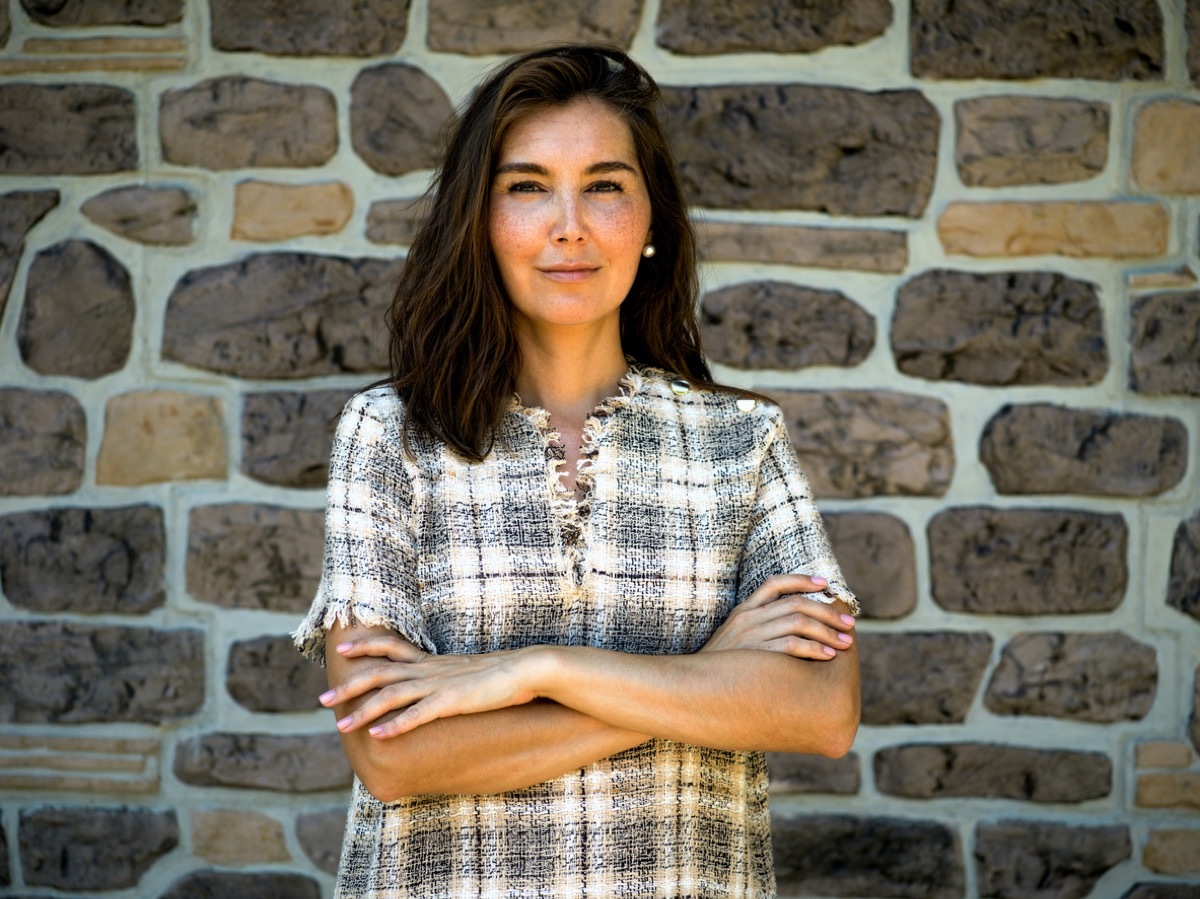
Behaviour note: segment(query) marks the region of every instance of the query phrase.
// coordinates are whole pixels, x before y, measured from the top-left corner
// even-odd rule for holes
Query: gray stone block
[[[128,239],[151,245],[178,246],[193,243],[193,232],[198,206],[189,192],[182,188],[131,185],[107,190],[89,199],[82,205],[81,210],[91,221],[112,232]]]
[[[285,5],[271,0],[209,0],[213,47],[223,51],[248,51],[287,56],[339,56],[362,57],[394,54],[400,47],[405,37],[410,0],[290,0]]]
[[[1148,295],[1135,298],[1130,307],[1131,322],[1130,333],[1132,348],[1130,364],[1130,387],[1139,392],[1149,394],[1178,394],[1200,397],[1200,291]]]
[[[994,823],[981,823],[976,827],[975,858],[980,895],[1000,899],[1079,899],[1091,895],[1093,887],[1106,872],[1132,855],[1129,827],[1125,825],[1083,826],[1052,822],[1002,821]]]
[[[866,725],[961,723],[965,720],[990,659],[993,641],[989,633],[945,631],[941,632],[879,633],[858,633],[857,638],[860,651],[862,702],[861,721]]]
[[[159,899],[257,899],[318,899],[322,895],[319,884],[314,880],[303,875],[278,871],[258,872],[236,872],[212,870],[200,870],[188,874],[177,880]]]
[[[338,808],[324,811],[304,813],[296,817],[296,834],[303,850],[318,868],[330,874],[336,874],[340,857],[343,839],[346,828],[347,808]]]
[[[83,408],[75,398],[66,392],[14,388],[0,388],[0,496],[66,494],[78,489],[83,480],[86,442],[86,422]]]
[[[917,593],[915,550],[911,534],[902,520],[886,513],[858,512],[835,512],[822,515],[832,549],[848,585],[860,601],[862,619],[896,619],[908,614],[916,607]]]
[[[350,128],[352,145],[356,153],[375,171],[388,175],[398,175],[416,170],[433,168],[440,162],[444,129],[454,116],[452,104],[439,84],[421,70],[406,64],[387,64],[364,69],[357,75],[351,88]]]
[[[122,88],[90,84],[53,84],[11,83],[0,85],[0,174],[21,175],[50,174],[102,174],[136,169],[139,161],[136,132],[136,113],[133,93]]]
[[[226,685],[230,694],[239,705],[256,712],[288,712],[320,709],[318,696],[327,689],[326,673],[324,668],[310,661],[298,652],[289,635],[269,636],[234,642],[230,647],[226,675]]]
[[[831,46],[862,44],[881,36],[892,23],[892,8],[888,0],[818,0],[801,4],[790,2],[750,2],[744,0],[663,0],[657,22],[656,43],[679,54],[704,55],[740,52],[809,53]]]
[[[159,26],[179,22],[182,18],[183,0],[19,0],[25,11],[36,23],[56,27],[134,25],[139,26]]]
[[[174,764],[174,775],[189,785],[253,789],[295,793],[308,793],[347,789],[352,781],[352,773],[343,751],[339,734],[331,729],[330,733],[278,735],[255,733],[212,733],[181,741],[177,749]]]
[[[1200,514],[1180,523],[1174,535],[1167,601],[1168,605],[1200,621]]]
[[[49,211],[58,205],[60,197],[58,190],[37,190],[33,191],[14,191],[0,195],[0,323],[2,321],[12,284],[23,249],[25,236]]]
[[[320,488],[326,485],[332,439],[341,411],[354,392],[350,390],[319,390],[306,392],[290,391],[252,393],[244,396],[241,420],[242,448],[242,470],[247,476],[272,485],[297,488]]]
[[[471,0],[429,0],[429,45],[431,50],[472,55],[510,54],[558,43],[599,42],[628,47],[638,26],[643,0],[612,0],[606,3],[594,3],[587,0],[491,0],[487,3],[478,3]]]
[[[768,752],[766,756],[772,794],[822,794],[853,795],[859,791],[861,782],[861,763],[857,754],[851,753],[836,759],[823,756],[790,753]]]

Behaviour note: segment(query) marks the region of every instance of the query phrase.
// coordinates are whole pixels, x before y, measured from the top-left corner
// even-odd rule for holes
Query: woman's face
[[[490,242],[507,295],[515,311],[518,332],[549,334],[558,329],[588,326],[619,331],[619,308],[634,282],[644,245],[650,240],[651,206],[628,124],[604,102],[583,98],[529,114],[509,127],[501,145],[497,169],[493,175],[488,220]]]

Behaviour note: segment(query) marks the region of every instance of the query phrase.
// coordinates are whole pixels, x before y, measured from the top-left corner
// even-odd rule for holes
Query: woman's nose
[[[557,213],[553,237],[556,242],[569,242],[582,240],[587,232],[580,203],[575,197],[559,197],[555,205]]]

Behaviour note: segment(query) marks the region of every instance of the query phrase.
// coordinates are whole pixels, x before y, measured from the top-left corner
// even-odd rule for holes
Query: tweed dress
[[[323,659],[325,635],[334,622],[385,625],[431,653],[476,653],[542,644],[594,646],[628,653],[678,654],[698,651],[731,610],[773,573],[804,572],[830,580],[823,601],[838,597],[857,607],[837,567],[777,407],[673,382],[659,371],[634,366],[622,381],[620,394],[598,407],[586,424],[575,491],[562,484],[548,413],[513,402],[493,450],[482,463],[467,463],[431,437],[416,436],[411,459],[402,449],[403,405],[387,387],[352,398],[337,428],[331,457],[323,578],[309,615],[296,634],[297,645],[312,658]],[[373,798],[356,779],[337,881],[337,897],[564,899],[767,897],[775,895],[763,753],[717,750],[657,739],[546,782],[520,790],[485,796],[413,796],[386,805]]]

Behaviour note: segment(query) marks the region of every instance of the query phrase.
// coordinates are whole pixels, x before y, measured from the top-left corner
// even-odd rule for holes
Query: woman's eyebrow
[[[500,166],[494,171],[496,176],[508,174],[532,174],[545,177],[549,175],[549,170],[537,163],[521,162],[510,162]],[[604,161],[591,164],[585,171],[585,174],[590,175],[624,171],[634,175],[638,175],[637,169],[627,163],[619,161]]]

